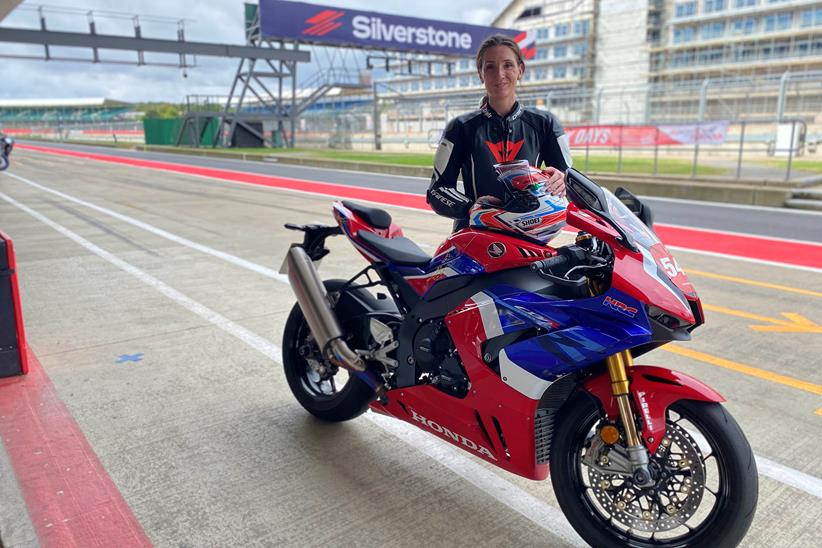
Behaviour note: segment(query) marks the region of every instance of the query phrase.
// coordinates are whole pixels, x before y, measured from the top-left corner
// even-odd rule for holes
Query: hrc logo
[[[628,305],[622,302],[612,298],[610,296],[606,296],[602,304],[616,311],[632,318],[636,316],[637,308],[628,306]]]

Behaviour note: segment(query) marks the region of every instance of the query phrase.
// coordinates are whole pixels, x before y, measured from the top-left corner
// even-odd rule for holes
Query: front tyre
[[[701,546],[732,547],[739,544],[751,524],[758,499],[758,477],[753,453],[738,424],[720,404],[683,400],[672,405],[667,412],[666,435],[655,454],[650,457],[655,486],[644,490],[633,485],[630,477],[595,469],[583,462],[602,421],[597,403],[591,397],[583,396],[575,400],[561,419],[552,446],[550,465],[553,487],[561,508],[576,531],[592,546],[671,547]]]
[[[349,420],[363,414],[375,396],[374,390],[353,374],[328,362],[321,353],[298,304],[294,304],[284,329],[282,350],[284,371],[289,386],[296,399],[309,412],[322,420],[335,422]],[[324,282],[328,294],[333,296],[346,282],[342,280],[328,280]],[[347,328],[343,323],[343,333]]]

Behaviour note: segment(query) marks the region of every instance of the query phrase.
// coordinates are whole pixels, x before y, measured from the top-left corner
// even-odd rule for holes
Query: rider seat
[[[372,226],[379,229],[387,229],[391,226],[392,219],[389,213],[381,209],[364,206],[351,201],[342,201],[342,204],[348,209],[352,211],[362,218]]]
[[[428,255],[411,240],[404,237],[384,238],[366,230],[360,230],[357,234],[358,238],[377,251],[391,262],[396,264],[405,266],[426,267],[432,258]]]

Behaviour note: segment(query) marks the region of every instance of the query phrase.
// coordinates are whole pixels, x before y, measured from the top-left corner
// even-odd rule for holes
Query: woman
[[[504,35],[494,35],[485,40],[478,50],[476,60],[478,73],[487,93],[478,110],[458,117],[449,123],[435,154],[433,176],[427,195],[427,201],[438,214],[455,219],[454,231],[467,226],[468,209],[476,202],[495,205],[500,203],[503,193],[492,165],[506,161],[524,158],[537,168],[544,162],[547,167],[543,170],[550,178],[547,188],[553,194],[564,195],[564,173],[572,165],[567,137],[558,121],[548,112],[523,107],[517,102],[516,87],[523,75],[525,68],[522,53],[517,43]],[[461,171],[464,193],[457,190],[457,178]]]

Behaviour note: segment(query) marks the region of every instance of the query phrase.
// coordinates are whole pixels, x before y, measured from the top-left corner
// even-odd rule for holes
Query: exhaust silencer
[[[329,360],[355,372],[363,372],[367,369],[359,356],[349,348],[342,338],[343,332],[332,310],[327,292],[309,256],[302,247],[292,246],[287,255],[288,278],[307,323],[321,351]]]

